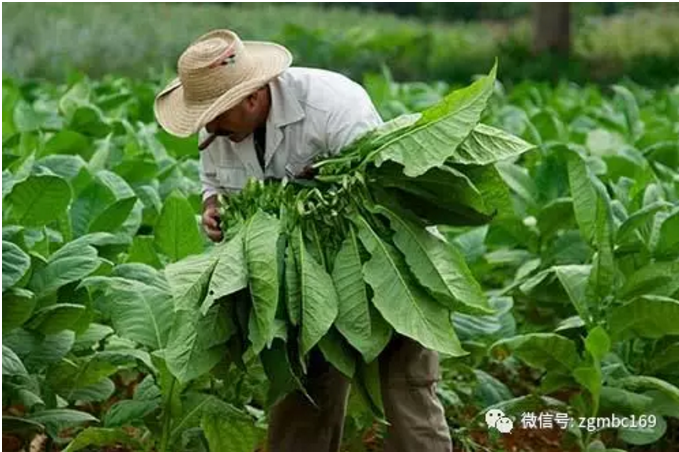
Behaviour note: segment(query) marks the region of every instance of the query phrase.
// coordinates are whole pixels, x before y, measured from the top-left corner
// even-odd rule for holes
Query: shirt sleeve
[[[330,155],[336,155],[340,153],[342,149],[367,132],[381,125],[383,121],[366,92],[361,98],[349,103],[345,104],[336,111],[329,115],[327,130],[327,148]]]
[[[219,184],[216,173],[216,169],[212,155],[215,144],[214,140],[207,148],[199,152],[200,168],[200,178],[202,185],[202,198],[204,202],[209,197],[220,193]],[[199,132],[199,142],[201,142],[209,135],[204,129]]]

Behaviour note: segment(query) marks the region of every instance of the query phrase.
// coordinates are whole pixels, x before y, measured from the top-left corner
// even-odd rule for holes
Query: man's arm
[[[355,104],[350,106],[342,106],[329,115],[326,125],[326,150],[327,156],[336,156],[348,145],[367,132],[383,124],[383,121],[367,95]],[[311,164],[303,169],[300,173],[295,176],[299,179],[314,179],[316,172]]]
[[[203,205],[202,223],[206,233],[211,240],[217,242],[222,240],[223,236],[223,232],[221,228],[219,212],[219,206],[218,195],[216,194],[204,198]]]
[[[202,224],[206,233],[211,240],[217,242],[223,238],[223,233],[221,229],[218,207],[219,207],[218,192],[219,184],[216,175],[216,168],[210,152],[210,146],[208,148],[200,152],[200,177],[203,188],[203,203]],[[207,135],[207,131],[201,130],[199,134],[199,140],[202,141]]]
[[[350,103],[346,103],[331,114],[328,119],[327,128],[327,148],[330,155],[338,155],[342,149],[367,132],[384,123],[366,92],[362,97],[361,96]]]
[[[214,149],[214,143],[204,150],[199,152],[200,170],[199,172],[203,190],[203,200],[204,200],[219,193],[219,183],[216,176],[216,167],[212,155],[212,149]],[[199,132],[199,141],[203,140],[209,135],[204,129]]]

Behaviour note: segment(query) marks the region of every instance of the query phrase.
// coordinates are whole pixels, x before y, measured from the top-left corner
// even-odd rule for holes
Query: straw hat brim
[[[157,95],[154,105],[155,114],[158,121],[163,128],[174,135],[181,137],[187,137],[197,132],[217,116],[235,106],[243,99],[261,87],[280,74],[292,64],[292,54],[284,47],[275,43],[252,41],[243,42],[254,63],[252,75],[245,81],[233,87],[219,97],[202,102],[189,102],[185,100],[183,87],[179,78],[172,81]]]

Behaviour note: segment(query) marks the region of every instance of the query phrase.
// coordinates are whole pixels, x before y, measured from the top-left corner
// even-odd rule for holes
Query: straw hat
[[[185,138],[195,133],[216,117],[234,106],[288,68],[292,61],[292,55],[286,48],[275,43],[248,41],[243,41],[234,33],[228,30],[215,30],[200,37],[185,50],[178,62],[178,78],[174,80],[157,95],[154,106],[155,115],[161,126],[171,134]]]

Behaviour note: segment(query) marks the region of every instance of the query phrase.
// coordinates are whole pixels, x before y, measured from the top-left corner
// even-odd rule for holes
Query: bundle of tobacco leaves
[[[165,272],[174,292],[176,310],[187,316],[185,324],[177,323],[174,333],[192,338],[188,341],[174,341],[165,354],[169,368],[180,381],[205,373],[225,358],[244,366],[247,360],[260,359],[271,383],[270,398],[272,403],[289,391],[302,389],[309,353],[316,347],[333,366],[355,381],[374,407],[379,409],[379,395],[375,395],[376,360],[394,333],[410,337],[428,348],[450,356],[465,356],[450,319],[454,311],[481,314],[491,312],[486,296],[468,268],[461,253],[432,229],[437,225],[482,225],[511,208],[508,191],[493,163],[517,156],[532,146],[507,132],[480,123],[481,115],[492,92],[496,68],[468,87],[451,93],[438,104],[417,115],[404,115],[362,136],[335,157],[315,162],[316,177],[308,181],[249,181],[241,192],[223,200],[221,215],[226,238],[203,256],[194,256],[169,266]]]

